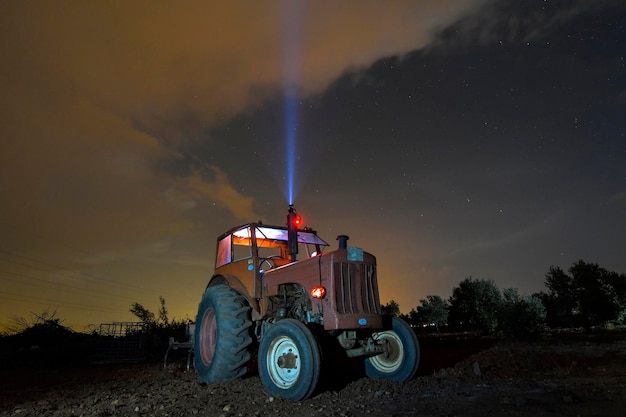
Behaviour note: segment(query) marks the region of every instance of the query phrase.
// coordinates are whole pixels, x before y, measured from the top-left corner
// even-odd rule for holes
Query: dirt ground
[[[32,373],[0,373],[0,416],[220,416],[224,417],[247,416],[307,417],[320,416],[534,416],[626,416],[626,339],[623,332],[616,337],[580,335],[566,338],[551,338],[535,344],[510,344],[449,338],[444,340],[426,339],[422,342],[422,364],[419,377],[404,384],[364,378],[356,365],[328,370],[325,381],[316,396],[308,400],[295,403],[265,395],[258,376],[254,374],[241,380],[207,386],[198,384],[194,373],[185,370],[183,358],[164,369],[156,364],[115,365],[76,370],[51,370]]]

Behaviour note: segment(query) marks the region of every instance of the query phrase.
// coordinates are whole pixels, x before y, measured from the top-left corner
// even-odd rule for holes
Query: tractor
[[[420,350],[416,334],[406,322],[396,317],[382,316],[377,280],[376,257],[358,247],[348,245],[348,235],[337,236],[338,248],[334,250],[311,229],[302,225],[302,218],[290,204],[286,226],[269,226],[261,222],[244,224],[229,230],[217,238],[215,269],[199,304],[194,337],[194,366],[200,382],[210,384],[239,378],[247,374],[252,358],[256,359],[260,379],[268,395],[298,401],[310,398],[318,386],[323,360],[330,356],[330,350],[340,352],[343,358],[364,362],[365,374],[371,378],[383,378],[402,382],[413,378],[419,366]]]

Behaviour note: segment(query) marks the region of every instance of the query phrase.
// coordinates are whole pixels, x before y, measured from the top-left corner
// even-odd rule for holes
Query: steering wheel
[[[273,255],[262,259],[260,263],[259,264],[259,269],[263,271],[265,271],[273,268],[276,266],[273,260],[274,259],[283,259],[279,256],[277,255]],[[264,270],[263,267],[264,263],[268,265],[268,268]]]

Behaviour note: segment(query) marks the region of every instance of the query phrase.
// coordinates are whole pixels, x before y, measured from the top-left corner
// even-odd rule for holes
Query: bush
[[[0,369],[61,368],[68,366],[82,366],[88,364],[90,356],[95,346],[95,340],[93,335],[78,333],[69,328],[62,325],[62,320],[55,317],[56,313],[47,310],[40,314],[32,314],[35,319],[31,320],[22,317],[12,316],[7,333],[0,337]]]

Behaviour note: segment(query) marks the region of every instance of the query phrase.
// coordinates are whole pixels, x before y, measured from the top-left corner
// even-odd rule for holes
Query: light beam
[[[297,142],[297,117],[298,91],[297,91],[300,55],[299,50],[301,35],[302,19],[305,2],[298,0],[283,0],[281,4],[283,27],[282,39],[283,47],[284,93],[284,125],[286,160],[286,194],[289,206],[293,204],[296,192],[295,187],[296,180]]]

